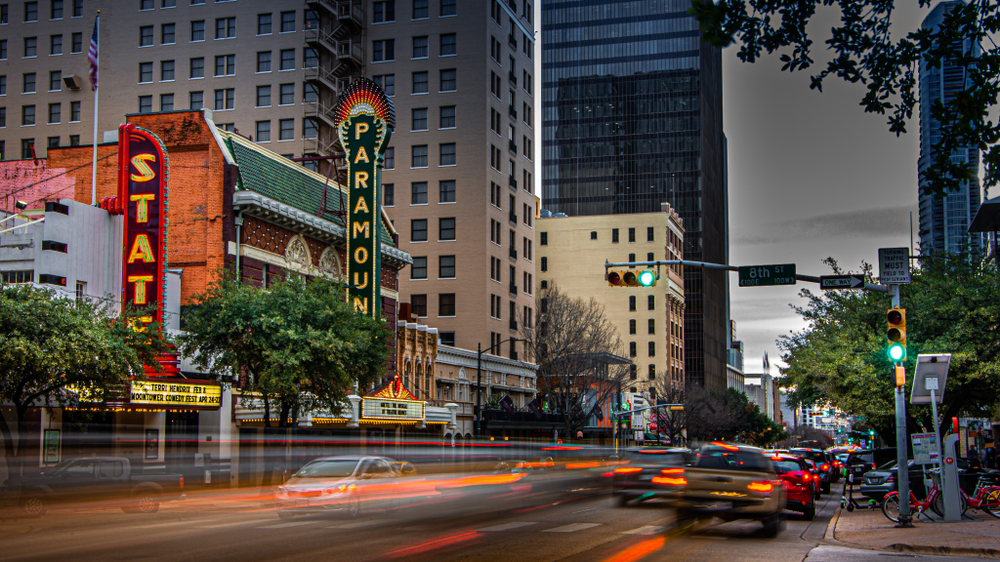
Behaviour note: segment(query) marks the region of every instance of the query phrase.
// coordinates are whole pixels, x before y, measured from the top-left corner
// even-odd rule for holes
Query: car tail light
[[[619,467],[614,469],[614,473],[619,474],[625,474],[641,472],[643,468],[639,467],[624,466],[626,467]]]
[[[681,468],[664,468],[666,469],[661,469],[661,473],[663,474],[670,475],[683,474],[685,469]]]
[[[886,483],[892,483],[896,482],[896,477],[895,475],[891,475],[886,479]]]
[[[653,477],[651,481],[656,484],[672,485],[676,486],[687,485],[687,480],[683,477]]]
[[[763,492],[769,492],[773,490],[773,484],[769,481],[763,481],[759,482],[751,482],[748,486],[748,490],[752,491]]]
[[[179,479],[179,489],[183,489],[184,487],[184,478],[182,475]]]
[[[830,468],[829,464],[823,463],[825,464],[820,465],[821,470],[826,471],[828,471]]]

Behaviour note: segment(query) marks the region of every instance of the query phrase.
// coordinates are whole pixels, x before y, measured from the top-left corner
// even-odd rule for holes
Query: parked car
[[[794,448],[789,451],[792,454],[814,461],[817,469],[822,474],[821,485],[821,493],[829,494],[831,490],[831,484],[833,481],[833,467],[828,454],[824,451],[817,449]]]
[[[681,448],[644,447],[626,452],[625,457],[627,464],[616,467],[613,472],[612,494],[618,506],[625,507],[631,502],[640,503],[649,500],[676,500],[683,496],[683,467],[695,459],[691,449]]]
[[[876,470],[871,470],[865,473],[860,488],[862,495],[879,500],[889,493],[898,490],[898,475],[897,462],[893,460],[881,466]],[[908,474],[911,492],[919,498],[926,496],[926,488],[924,482],[924,473],[937,465],[917,465],[911,458],[908,462]],[[965,459],[957,459],[958,469],[960,474],[966,471],[969,466]]]
[[[868,472],[893,461],[896,460],[896,448],[884,448],[882,449],[854,450],[850,453],[847,462],[846,470],[848,475],[853,477],[854,485],[858,486],[863,483],[863,476]]]
[[[306,464],[283,485],[277,488],[276,497],[279,518],[290,518],[296,515],[341,511],[355,518],[364,510],[378,509],[392,510],[398,507],[397,491],[400,475],[393,467],[395,461],[382,457],[320,457]]]
[[[161,502],[176,500],[183,497],[183,476],[179,474],[149,474],[134,472],[129,460],[123,457],[90,457],[67,459],[36,476],[22,478],[18,509],[21,515],[29,517],[41,517],[52,505],[79,502],[111,500],[125,512],[152,513],[158,511]]]
[[[770,457],[775,467],[777,473],[786,486],[786,509],[802,513],[807,520],[813,520],[816,512],[816,501],[820,484],[819,478],[805,459],[789,454],[778,454]]]

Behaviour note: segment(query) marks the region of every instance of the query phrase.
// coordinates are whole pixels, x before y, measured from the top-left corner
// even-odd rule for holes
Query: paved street
[[[685,534],[673,528],[672,511],[661,507],[615,508],[606,492],[589,489],[555,489],[539,491],[525,487],[467,498],[457,496],[433,502],[419,502],[389,514],[383,512],[363,513],[356,519],[334,515],[279,519],[272,508],[259,502],[229,503],[223,492],[194,496],[187,501],[164,505],[157,515],[140,516],[109,508],[54,510],[41,519],[0,521],[0,541],[6,561],[49,560],[65,557],[83,561],[162,559],[181,560],[469,560],[610,561],[645,560],[731,560],[773,562],[886,560],[891,554],[821,545],[828,524],[836,509],[839,495],[825,496],[821,511],[813,523],[790,514],[786,531],[775,540],[758,537],[759,523],[743,522],[705,526]],[[943,561],[942,557],[916,557]]]

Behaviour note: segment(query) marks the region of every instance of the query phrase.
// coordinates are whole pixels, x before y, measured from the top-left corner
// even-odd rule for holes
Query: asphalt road
[[[338,560],[346,562],[376,560],[451,561],[591,561],[618,562],[666,560],[793,562],[885,562],[891,554],[848,549],[820,544],[839,501],[839,494],[824,496],[818,517],[812,523],[790,513],[786,529],[776,540],[759,537],[760,523],[740,521],[726,524],[704,523],[691,533],[674,529],[672,511],[661,506],[616,508],[605,491],[567,486],[538,490],[525,485],[516,489],[419,501],[389,514],[381,511],[363,513],[356,519],[330,514],[281,519],[267,503],[251,502],[230,503],[224,496],[203,496],[200,501],[167,503],[154,515],[128,514],[103,506],[55,510],[39,520],[0,520],[0,551],[5,562],[66,559],[77,561],[151,560],[274,561]],[[944,562],[944,557],[905,556]]]

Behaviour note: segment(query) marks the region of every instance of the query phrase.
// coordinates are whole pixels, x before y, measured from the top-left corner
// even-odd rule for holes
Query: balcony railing
[[[510,210],[509,215],[509,222],[516,225],[518,221],[518,217],[516,212]]]
[[[514,189],[516,190],[518,185],[515,177],[511,175],[510,177],[509,175],[509,186]]]
[[[514,154],[517,154],[517,146],[515,142],[511,140],[510,142],[509,140],[509,151]]]
[[[509,104],[508,109],[508,113],[510,117],[516,120],[517,118],[517,112],[514,106]]]
[[[512,259],[516,260],[518,255],[517,252],[516,248],[512,247],[509,250],[509,257]]]
[[[516,87],[517,83],[517,78],[516,74],[512,71],[509,71],[508,76],[510,82]]]
[[[518,328],[518,324],[516,320],[512,319],[509,322],[509,329],[512,331],[516,331]],[[514,357],[511,358],[516,358],[516,351],[511,352]]]
[[[518,293],[518,287],[516,284],[512,284],[511,286],[510,284],[510,295],[517,295]]]

